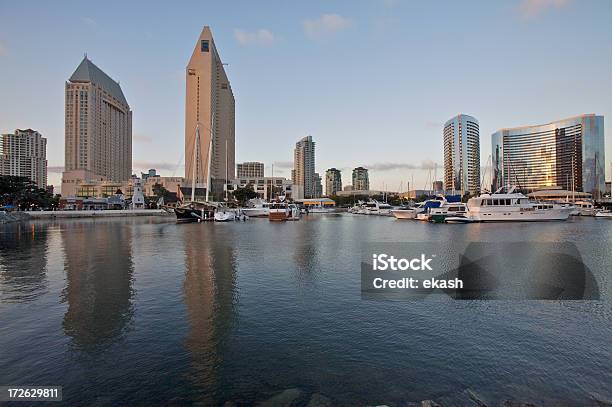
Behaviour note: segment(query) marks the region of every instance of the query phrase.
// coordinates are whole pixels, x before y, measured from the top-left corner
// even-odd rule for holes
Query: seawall
[[[151,216],[171,216],[172,214],[160,209],[137,209],[135,210],[83,210],[61,211],[37,211],[27,212],[31,220],[32,219],[48,219],[71,218],[96,218],[119,217]]]

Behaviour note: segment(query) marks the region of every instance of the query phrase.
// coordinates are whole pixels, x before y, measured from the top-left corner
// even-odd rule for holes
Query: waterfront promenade
[[[173,214],[160,209],[136,209],[134,210],[106,210],[102,211],[82,210],[56,211],[41,211],[23,212],[28,214],[31,219],[45,219],[68,218],[97,218],[120,217],[152,216],[173,216]]]

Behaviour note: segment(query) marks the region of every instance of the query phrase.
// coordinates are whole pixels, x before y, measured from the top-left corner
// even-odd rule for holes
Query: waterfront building
[[[314,198],[319,198],[323,195],[322,178],[319,174],[320,173],[316,173],[315,172],[313,181],[314,189]]]
[[[472,195],[477,195],[480,191],[480,156],[479,123],[477,119],[471,116],[463,114],[459,114],[446,122],[443,129],[444,159],[444,184],[449,192],[455,191],[459,192],[463,195],[468,192]]]
[[[515,185],[526,191],[545,189],[555,186],[568,190],[573,190],[591,193],[597,199],[605,189],[604,117],[592,114],[586,114],[545,124],[501,129],[491,135],[492,144],[493,182],[494,188],[510,185]]]
[[[358,167],[352,170],[352,182],[353,190],[361,190],[365,191],[369,190],[369,179],[368,170],[362,167]]]
[[[149,169],[147,173],[142,173],[141,171],[141,177],[143,181],[145,181],[150,177],[157,177],[158,175],[156,171],[156,169]]]
[[[338,191],[342,191],[341,171],[335,168],[331,168],[326,171],[326,179],[325,196],[334,196]]]
[[[77,184],[94,180],[103,180],[113,182],[121,182],[130,180],[132,168],[132,112],[119,84],[112,79],[85,56],[65,85],[65,168],[62,177],[62,192],[64,196],[74,195]]]
[[[294,152],[294,168],[292,172],[292,181],[295,186],[294,193],[294,199],[311,198],[315,197],[316,192],[315,183],[315,143],[311,136],[306,136],[296,143],[296,146]]]
[[[31,129],[16,129],[13,134],[0,134],[0,175],[20,176],[27,177],[35,183],[40,188],[47,188],[47,168],[46,151],[47,139],[43,137],[39,132]]]
[[[237,188],[244,188],[250,185],[260,198],[268,200],[278,196],[283,195],[289,198],[294,198],[293,189],[294,186],[292,181],[283,177],[243,177],[232,180],[231,183],[230,190],[234,190]]]
[[[369,190],[345,190],[337,192],[336,196],[343,197],[353,196],[358,197],[365,197],[386,196],[388,197],[393,196],[400,194],[398,192],[394,192],[378,190],[373,190],[367,189]]]
[[[237,178],[246,177],[265,177],[264,170],[264,163],[260,162],[244,162],[237,164],[237,171],[236,176]]]
[[[144,195],[151,197],[156,195],[154,191],[155,185],[160,185],[171,193],[175,194],[180,195],[179,191],[181,187],[185,182],[185,178],[181,177],[163,177],[157,173],[155,176],[150,176],[145,179],[143,179],[144,183],[143,189]],[[190,188],[189,191],[190,194]]]
[[[205,25],[198,39],[186,69],[185,150],[185,174],[186,184],[191,186],[194,174],[197,188],[207,188],[209,155],[210,155],[210,173],[211,183],[210,192],[219,200],[223,194],[223,187],[227,180],[235,178],[235,102],[232,89],[209,27]],[[196,150],[196,128],[199,123],[199,145]],[[212,154],[209,153],[212,145]]]

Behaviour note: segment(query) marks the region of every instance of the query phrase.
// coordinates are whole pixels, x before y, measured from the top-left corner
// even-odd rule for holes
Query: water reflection
[[[46,276],[47,266],[47,249],[48,245],[47,228],[32,223],[30,224],[14,224],[2,225],[3,230],[0,234],[0,302],[25,302],[35,300],[47,291],[47,280]]]
[[[236,271],[235,242],[233,232],[221,229],[224,225],[201,224],[181,225],[185,247],[185,259],[186,269],[184,285],[184,295],[190,327],[186,345],[191,356],[191,369],[188,376],[193,385],[193,398],[207,405],[214,403],[222,383],[219,370],[224,352],[222,348],[226,345],[230,331],[236,317]]]
[[[107,222],[103,227],[95,222],[65,223],[62,232],[66,285],[62,293],[62,302],[67,302],[68,306],[63,322],[64,333],[73,339],[73,343],[77,348],[87,351],[93,351],[105,349],[118,339],[124,332],[133,314],[132,298],[133,292],[132,227],[118,222]]]

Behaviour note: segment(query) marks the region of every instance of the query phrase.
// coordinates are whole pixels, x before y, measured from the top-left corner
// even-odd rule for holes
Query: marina
[[[539,406],[580,406],[611,398],[609,383],[612,378],[607,362],[612,359],[609,339],[612,335],[612,282],[609,270],[612,229],[606,220],[579,216],[560,222],[481,223],[443,227],[425,222],[400,221],[388,216],[361,216],[346,213],[303,216],[299,222],[275,222],[254,218],[247,222],[176,223],[174,217],[42,220],[6,225],[0,230],[0,350],[0,380],[5,383],[62,383],[66,404],[191,404],[220,405],[231,402],[253,405],[281,393],[322,394],[336,405],[403,405],[406,401],[434,399],[443,405],[471,405],[470,392],[494,407],[504,400],[519,400]],[[431,242],[442,250],[464,242],[570,242],[576,246],[599,286],[601,301],[498,301],[435,299],[420,301],[366,301],[360,296],[360,246],[367,241],[392,242]],[[499,277],[513,271],[509,268],[495,271]]]

